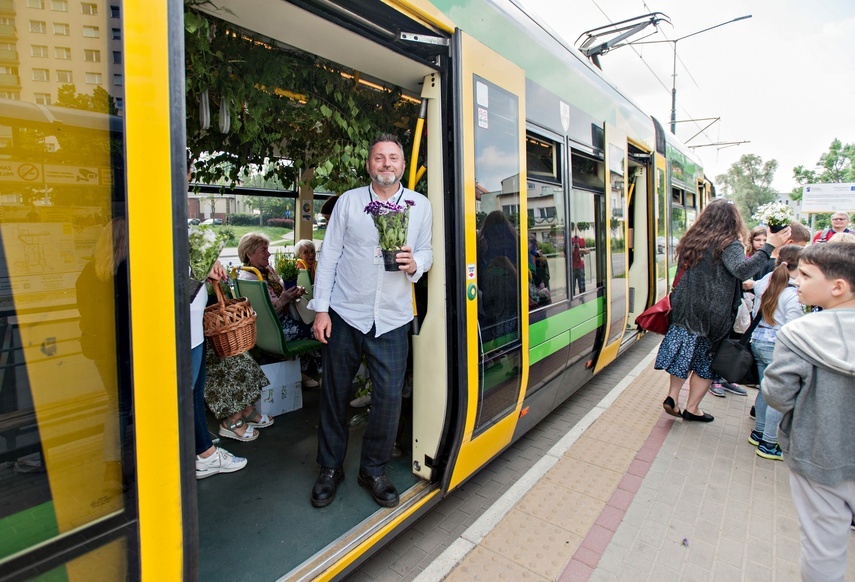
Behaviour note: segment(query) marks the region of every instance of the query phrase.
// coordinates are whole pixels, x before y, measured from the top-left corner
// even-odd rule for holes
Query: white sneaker
[[[368,406],[371,402],[371,394],[366,395],[355,399],[350,402],[351,407],[358,408]]]
[[[245,467],[247,463],[247,459],[240,457],[236,457],[223,448],[216,448],[214,453],[206,458],[196,457],[196,478],[200,480],[219,473],[229,473],[237,471]]]

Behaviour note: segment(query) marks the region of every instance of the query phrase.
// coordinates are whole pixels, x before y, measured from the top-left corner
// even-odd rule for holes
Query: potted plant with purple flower
[[[784,203],[778,201],[774,201],[767,204],[761,205],[752,216],[753,219],[767,226],[772,233],[777,232],[787,227],[794,219],[794,213],[792,207]]]
[[[390,201],[373,200],[363,210],[372,217],[379,236],[379,244],[383,254],[385,270],[394,272],[399,270],[399,266],[396,260],[397,255],[405,244],[407,239],[409,209],[416,203],[411,200],[406,200],[400,205]]]

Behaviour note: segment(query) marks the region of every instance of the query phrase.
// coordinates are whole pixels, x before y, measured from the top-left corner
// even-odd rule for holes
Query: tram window
[[[657,167],[656,172],[656,198],[657,202],[656,215],[656,263],[657,297],[663,296],[666,291],[666,271],[667,267],[666,256],[666,223],[667,215],[666,184],[665,173],[663,169]]]
[[[571,284],[570,291],[572,296],[579,296],[591,292],[595,292],[598,285],[599,246],[597,232],[597,225],[601,219],[602,211],[600,207],[603,203],[602,196],[589,191],[574,188],[571,193],[570,202],[571,236],[570,240],[571,254]]]
[[[566,232],[563,187],[529,180],[527,190],[528,212],[528,229],[529,311],[567,299],[567,283],[565,249]]]
[[[683,194],[684,194],[683,190],[678,189],[673,187],[672,192],[672,205],[678,205],[683,206]]]
[[[696,198],[695,194],[690,192],[686,192],[685,195],[685,207],[689,208],[691,207],[695,207],[695,202]]]
[[[559,151],[556,143],[543,140],[529,135],[526,140],[527,168],[527,174],[529,179],[536,179],[555,183],[560,182],[560,166],[559,162],[560,158],[557,154]]]
[[[508,414],[516,404],[521,386],[521,311],[520,278],[522,271],[520,262],[520,175],[518,98],[500,87],[475,75],[474,132],[476,191],[480,196],[476,221],[477,230],[478,318],[481,340],[481,364],[479,368],[479,402],[476,430],[488,426],[492,420]]]
[[[573,187],[591,190],[599,192],[603,192],[605,188],[605,184],[603,164],[601,161],[594,158],[573,152],[571,158],[572,180]]]
[[[687,216],[686,211],[683,207],[672,207],[671,216],[671,236],[669,240],[669,254],[673,259],[676,258],[676,248],[680,240],[687,230]]]
[[[45,563],[48,544],[67,542],[69,533],[76,537],[73,564],[56,564],[53,572],[39,572],[43,578],[72,579],[77,577],[125,579],[131,552],[138,542],[119,537],[136,529],[134,427],[131,378],[128,245],[123,122],[111,113],[116,95],[112,88],[83,84],[85,51],[92,50],[91,38],[69,35],[69,24],[23,20],[31,33],[63,35],[62,46],[55,47],[54,56],[67,64],[53,76],[47,69],[22,69],[19,81],[27,101],[51,105],[53,115],[34,103],[19,102],[4,108],[0,128],[0,146],[18,172],[4,180],[0,233],[0,413],[4,439],[0,445],[0,518],[7,527],[0,548],[0,562],[15,553],[33,563]],[[77,85],[57,90],[46,85],[53,81],[70,83],[75,66],[80,71]],[[63,12],[69,3],[60,1],[29,3]],[[97,29],[107,23],[97,12],[86,21]],[[32,55],[47,56],[50,50],[36,44]],[[105,518],[113,521],[108,534],[103,526]],[[110,73],[124,74],[119,64]]]
[[[604,235],[603,214],[605,183],[605,169],[602,161],[574,150],[571,154],[572,186],[570,198],[570,211],[571,229],[570,233],[571,261],[570,296],[577,296],[596,291],[599,282],[601,239]]]

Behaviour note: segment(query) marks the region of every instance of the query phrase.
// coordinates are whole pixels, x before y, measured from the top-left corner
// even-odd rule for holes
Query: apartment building
[[[0,0],[0,98],[18,100],[44,105],[56,104],[61,87],[74,84],[76,93],[92,96],[99,87],[111,95],[120,115],[124,104],[122,62],[121,0]]]

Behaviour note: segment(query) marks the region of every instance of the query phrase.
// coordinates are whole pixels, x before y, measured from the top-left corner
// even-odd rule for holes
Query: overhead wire
[[[670,96],[672,90],[659,76],[634,46],[629,42],[619,46],[629,46],[636,54],[648,70]],[[700,88],[699,82],[695,79],[685,62],[677,54],[677,58],[685,71],[694,83],[696,87]],[[614,22],[601,6],[597,2],[597,0],[590,0],[610,23],[614,24]],[[699,133],[704,135],[708,140],[712,141],[712,139],[701,126],[697,121],[692,121],[700,131]],[[682,105],[680,108],[684,113],[688,120],[694,120],[692,116]],[[642,0],[642,4],[647,13],[653,12],[649,7],[645,0]],[[666,40],[670,40],[664,32],[657,25],[656,29]]]

